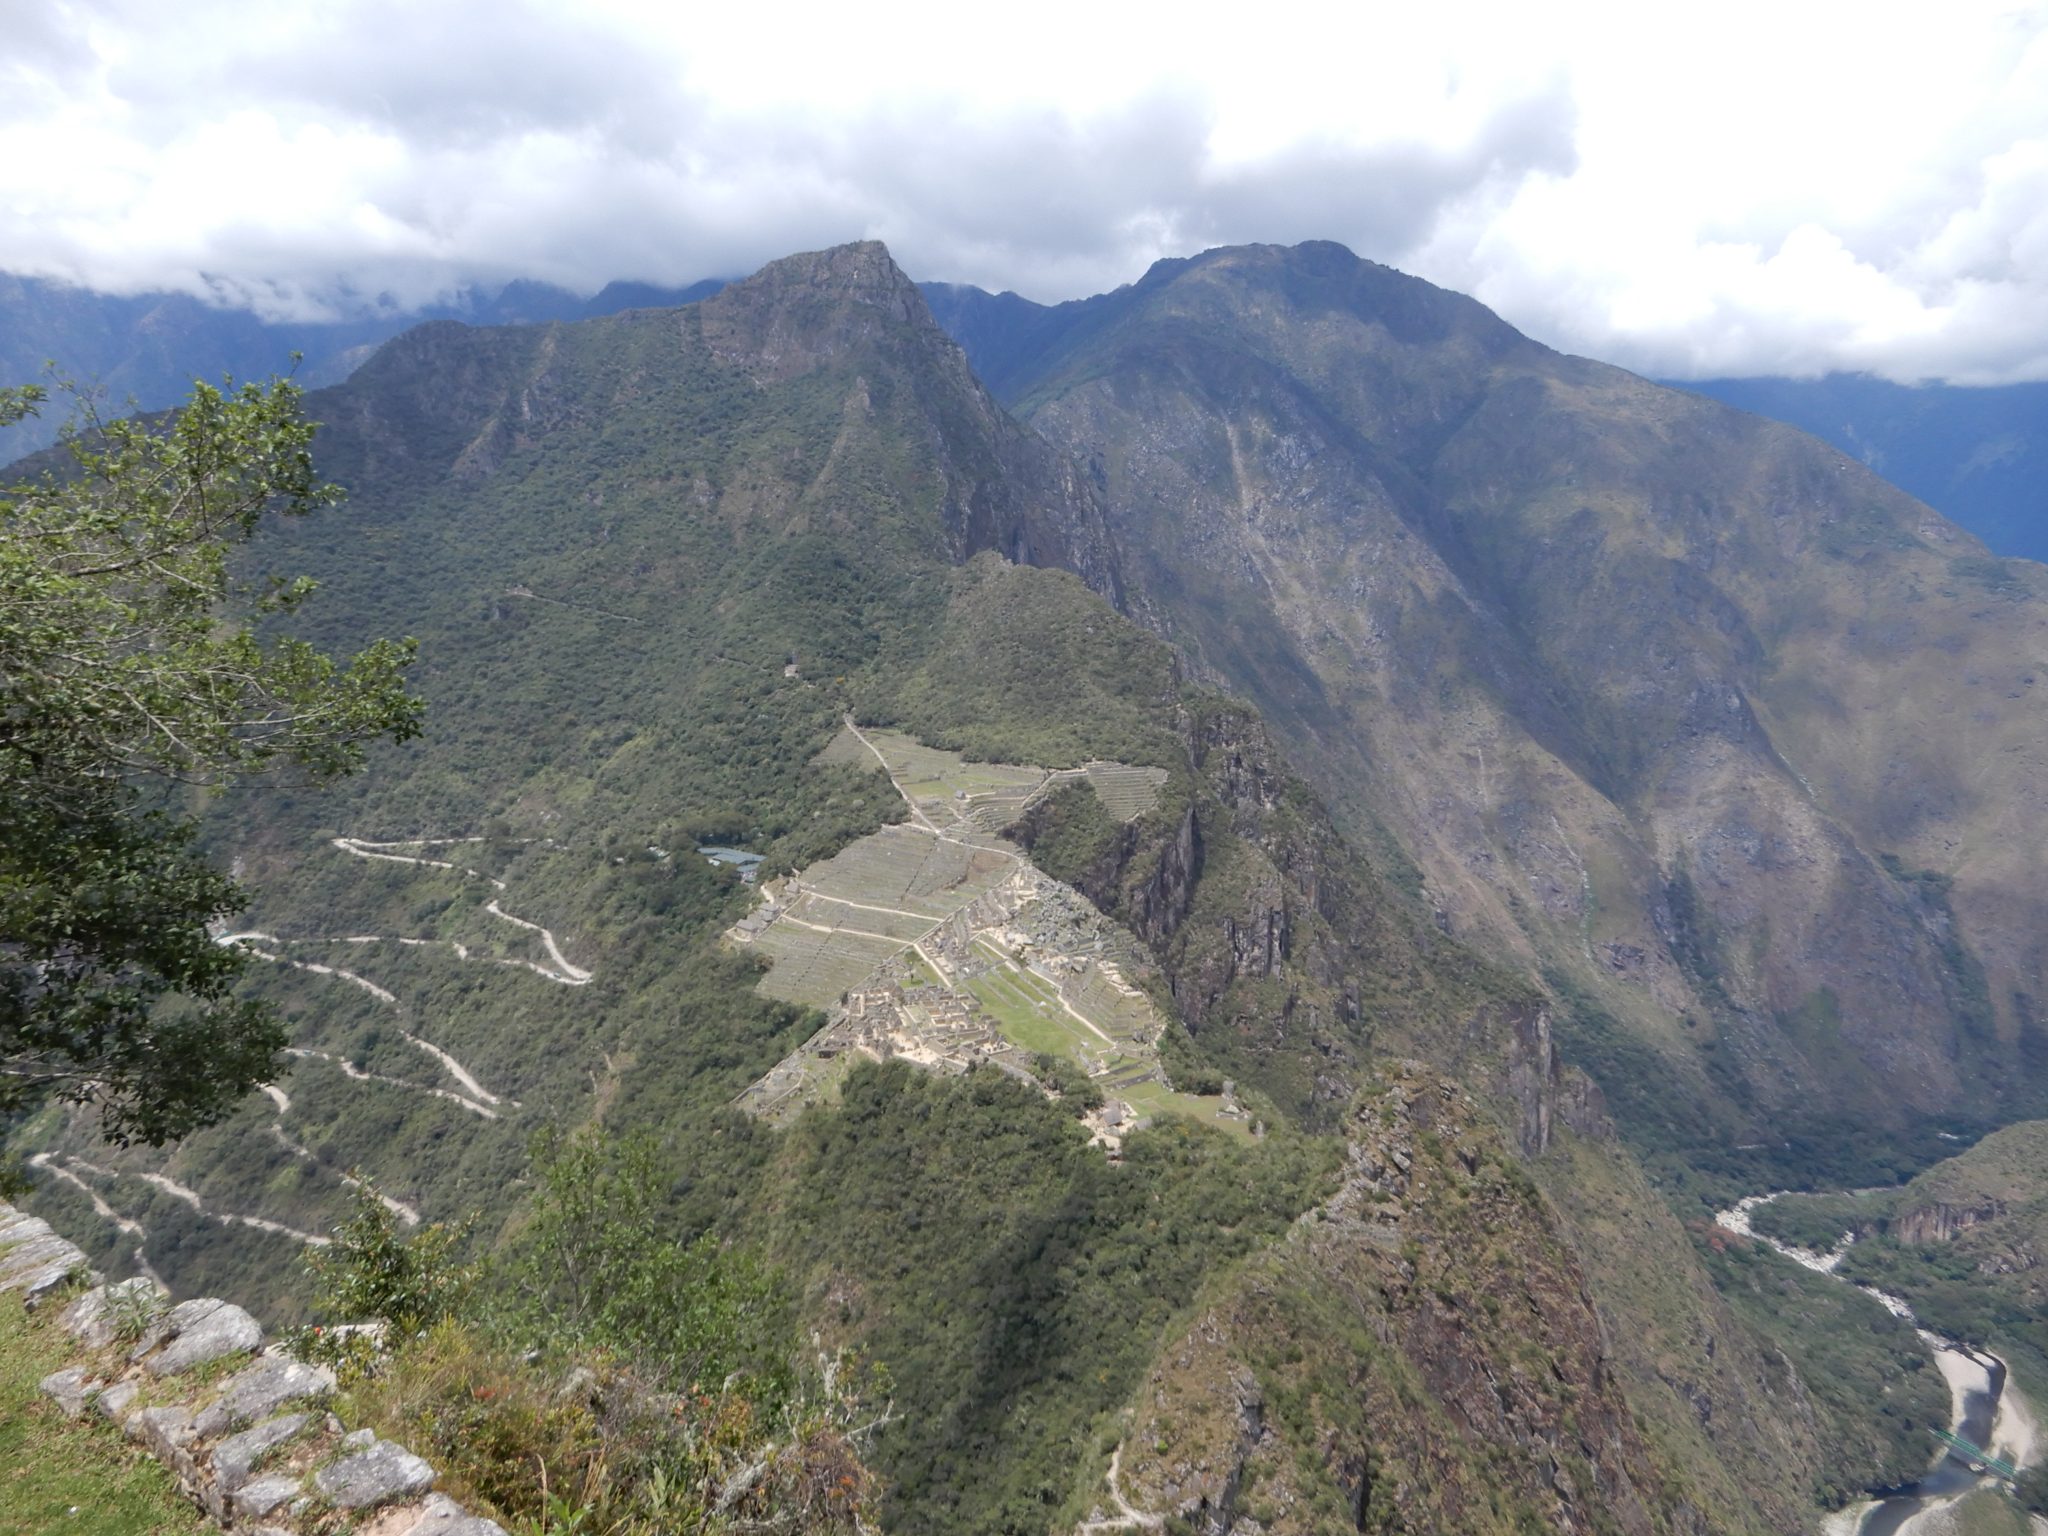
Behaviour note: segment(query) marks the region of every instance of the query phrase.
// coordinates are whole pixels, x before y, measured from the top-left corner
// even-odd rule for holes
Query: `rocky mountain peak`
[[[740,306],[760,304],[784,305],[814,300],[859,304],[883,310],[901,322],[931,324],[930,315],[915,284],[900,270],[882,241],[866,240],[793,255],[770,263],[754,275],[727,288],[719,298]]]

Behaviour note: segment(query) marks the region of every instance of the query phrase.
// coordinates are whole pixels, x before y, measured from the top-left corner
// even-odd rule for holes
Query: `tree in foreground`
[[[243,908],[242,890],[198,853],[193,806],[198,792],[251,775],[284,771],[315,783],[357,771],[367,742],[416,735],[421,705],[403,689],[412,643],[383,641],[341,661],[288,634],[289,617],[314,589],[306,578],[238,580],[235,553],[269,517],[309,515],[340,497],[314,473],[300,391],[286,381],[221,390],[202,384],[173,416],[103,423],[89,413],[51,468],[0,489],[0,1113],[51,1098],[96,1106],[109,1139],[160,1144],[216,1121],[270,1072],[284,1033],[269,1008],[231,995],[248,957],[215,941],[214,926]],[[0,427],[34,413],[45,395],[32,388],[0,390]]]

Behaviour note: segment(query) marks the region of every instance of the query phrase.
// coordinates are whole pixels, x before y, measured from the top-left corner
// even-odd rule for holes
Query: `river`
[[[1996,1356],[1974,1350],[1922,1327],[1904,1300],[1874,1287],[1845,1279],[1913,1326],[1931,1350],[1952,1395],[1952,1432],[2025,1468],[2037,1459],[2036,1422],[2030,1405],[2009,1379],[2005,1363]],[[1886,1490],[1827,1519],[1824,1536],[1914,1536],[1927,1516],[1977,1488],[1997,1482],[1992,1476],[1975,1473],[1945,1452],[1920,1479],[1900,1489]],[[1753,1229],[1751,1212],[1788,1191],[1748,1197],[1715,1216],[1718,1226],[1762,1243],[1809,1270],[1833,1276],[1854,1238],[1848,1237],[1828,1254],[1787,1245]]]

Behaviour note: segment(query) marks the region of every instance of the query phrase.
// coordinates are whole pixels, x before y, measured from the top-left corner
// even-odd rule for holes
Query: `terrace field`
[[[929,747],[900,732],[878,729],[856,729],[850,723],[815,761],[887,771],[919,822],[963,833],[999,833],[1045,793],[1081,778],[1092,785],[1112,819],[1125,823],[1155,808],[1167,777],[1165,769],[1094,760],[1073,768],[1057,769],[968,761],[956,752]]]
[[[1153,808],[1165,778],[1163,771],[1102,762],[1054,773],[1034,767],[975,763],[893,732],[861,729],[850,723],[817,760],[887,772],[911,818],[881,829],[815,866],[761,886],[762,905],[728,932],[728,938],[769,960],[761,994],[825,1010],[826,1026],[740,1096],[741,1107],[779,1122],[834,1091],[851,1060],[901,1055],[941,1072],[988,1065],[1037,1081],[1041,1056],[1071,1063],[1105,1094],[1102,1139],[1116,1146],[1111,1130],[1170,1111],[1244,1131],[1250,1120],[1232,1099],[1179,1094],[1168,1085],[1157,1047],[1167,1022],[1150,996],[1124,976],[1149,965],[1134,941],[1070,888],[1050,878],[995,832],[1049,786],[1085,778],[1114,815],[1128,819]]]

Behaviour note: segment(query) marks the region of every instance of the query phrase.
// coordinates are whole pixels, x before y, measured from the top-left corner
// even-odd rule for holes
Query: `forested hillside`
[[[765,1259],[797,1329],[862,1349],[889,1372],[898,1419],[874,1444],[891,1531],[1063,1532],[1127,1510],[1208,1530],[1779,1532],[1812,1526],[1818,1499],[1897,1472],[1906,1435],[1871,1402],[1827,1402],[1715,1292],[1697,1247],[1613,1129],[1725,1179],[1791,1154],[1721,1157],[1801,1078],[1769,1005],[1774,950],[1733,920],[1713,871],[1750,868],[1748,845],[1718,821],[1699,834],[1700,908],[1632,972],[1610,962],[1678,899],[1622,807],[1659,805],[1658,773],[1708,747],[1728,792],[1775,768],[1717,694],[1619,702],[1624,682],[1567,692],[1566,647],[1519,657],[1442,559],[1418,576],[1427,530],[1300,434],[1311,420],[1408,495],[1415,477],[1247,343],[1234,352],[1199,327],[1146,331],[1032,397],[1051,441],[1005,415],[884,250],[871,243],[788,259],[691,307],[518,328],[420,327],[309,404],[345,507],[265,534],[250,569],[306,571],[322,583],[311,638],[415,635],[429,729],[332,792],[254,786],[210,807],[211,845],[255,894],[233,931],[293,1026],[284,1071],[229,1122],[161,1154],[100,1146],[90,1122],[47,1112],[10,1138],[39,1159],[33,1200],[113,1270],[144,1261],[180,1291],[224,1292],[293,1320],[306,1303],[299,1261],[371,1181],[402,1229],[473,1215],[479,1253],[513,1241],[530,1208],[534,1133],[583,1126],[655,1138],[661,1230]],[[1110,1156],[1072,1064],[932,1071],[878,1049],[783,1127],[742,1112],[741,1096],[826,1021],[760,990],[763,966],[728,934],[805,872],[892,823],[931,842],[1019,860],[1093,904],[1105,951],[1136,953],[1172,1089],[1235,1111],[1125,1124]],[[1927,1125],[2018,1050],[2004,1013],[1957,1057],[1936,1029],[1971,950],[1932,936],[1943,890],[1884,871],[1837,893],[1845,931],[1898,941],[1922,1011],[1877,1032],[1950,1064],[1915,1106]],[[1114,807],[1086,772],[1068,775],[976,845],[875,766],[831,749],[849,722],[987,765],[1148,770],[1144,800]],[[1286,335],[1384,335],[1461,360],[1523,358],[1528,345],[1454,301],[1401,289],[1381,322],[1334,308],[1314,278],[1315,325],[1273,301]],[[1117,414],[1200,359],[1204,390],[1300,412],[1286,430],[1168,408],[1143,428]],[[1428,440],[1474,401],[1388,366],[1392,439]],[[1243,490],[1252,467],[1337,476],[1343,494]],[[1655,705],[1657,726],[1592,757],[1592,724]],[[1506,700],[1539,701],[1552,757],[1509,732]],[[843,901],[837,927],[871,938],[904,907]],[[1567,883],[1566,814],[1609,833]],[[1355,644],[1386,663],[1370,687],[1324,667]],[[1814,844],[1854,870],[1858,847],[1816,810]],[[1131,428],[1110,451],[1071,452],[1083,421]],[[1889,1085],[1922,1058],[1875,1058],[1861,1082]],[[754,885],[699,846],[759,857]],[[1519,849],[1512,877],[1485,872],[1494,848]],[[1853,1092],[1825,1098],[1822,1116],[1876,1103]],[[1341,500],[1344,529],[1308,526]]]

